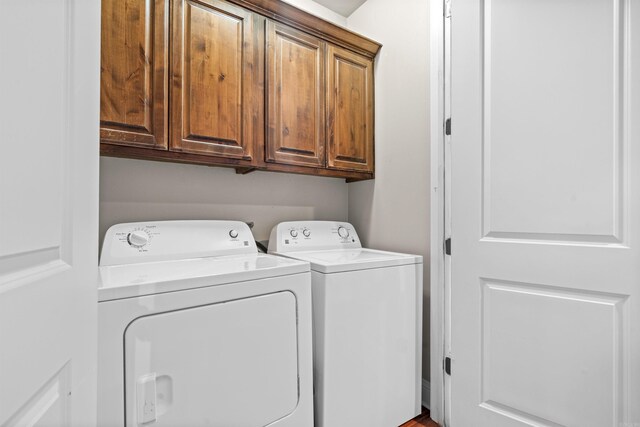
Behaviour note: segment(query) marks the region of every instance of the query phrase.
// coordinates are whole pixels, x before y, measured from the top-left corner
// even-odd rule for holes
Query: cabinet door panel
[[[268,99],[267,120],[268,126],[267,147],[266,151],[267,161],[287,164],[324,166],[325,128],[324,82],[325,78],[324,66],[325,44],[321,40],[280,24],[269,22],[267,28],[268,50],[267,48]]]
[[[102,0],[101,94],[101,141],[111,143],[159,148],[167,148],[167,90],[168,86],[167,59],[167,26],[168,0]]]
[[[328,106],[327,130],[328,134],[328,167],[337,169],[373,171],[374,165],[374,131],[373,126],[374,120],[373,97],[373,62],[369,59],[335,46],[328,46],[328,88],[327,92]]]
[[[172,129],[171,150],[249,160],[253,158],[256,139],[262,125],[263,98],[262,65],[260,47],[263,42],[263,19],[243,9],[218,0],[197,1],[176,0],[174,8],[173,32],[172,109]]]

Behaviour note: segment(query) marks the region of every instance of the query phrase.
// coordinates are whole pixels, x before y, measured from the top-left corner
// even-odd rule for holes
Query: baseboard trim
[[[430,382],[424,379],[422,379],[422,406],[426,407],[427,409],[431,409],[430,400],[431,395],[431,391]]]

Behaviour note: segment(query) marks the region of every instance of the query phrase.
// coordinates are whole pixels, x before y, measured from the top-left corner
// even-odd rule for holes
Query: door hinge
[[[447,238],[444,243],[444,250],[446,255],[451,255],[451,238]]]
[[[444,14],[445,18],[450,18],[451,16],[451,0],[446,0],[445,3],[445,7]]]
[[[444,371],[447,375],[451,376],[451,358],[446,356],[443,363]]]
[[[445,135],[450,136],[451,134],[451,118],[447,118],[445,122]]]

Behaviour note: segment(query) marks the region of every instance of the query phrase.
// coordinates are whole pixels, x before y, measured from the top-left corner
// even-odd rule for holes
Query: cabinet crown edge
[[[318,37],[342,47],[353,51],[373,60],[381,48],[382,44],[310,13],[296,7],[281,0],[225,0],[231,3],[241,6],[270,19],[287,25]]]

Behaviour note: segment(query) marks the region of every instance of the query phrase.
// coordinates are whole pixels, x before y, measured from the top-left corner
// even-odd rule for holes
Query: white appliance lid
[[[209,257],[156,262],[126,264],[100,267],[100,283],[98,291],[98,301],[106,301],[155,294],[234,283],[308,272],[310,264],[300,261],[271,255],[255,253],[250,255]]]
[[[326,274],[351,271],[415,264],[419,264],[423,262],[422,256],[382,251],[371,249],[344,249],[340,250],[308,251],[291,252],[280,255],[311,263],[311,270]]]

